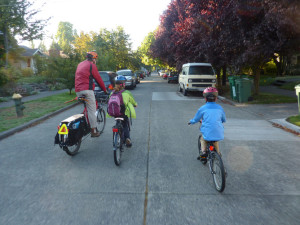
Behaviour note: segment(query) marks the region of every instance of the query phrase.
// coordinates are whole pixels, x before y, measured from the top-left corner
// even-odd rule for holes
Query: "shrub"
[[[21,70],[23,77],[29,77],[33,75],[34,73],[32,69],[30,68],[25,68]]]
[[[266,64],[263,69],[265,75],[269,75],[276,76],[277,74],[277,69],[276,64],[272,61],[267,63]]]

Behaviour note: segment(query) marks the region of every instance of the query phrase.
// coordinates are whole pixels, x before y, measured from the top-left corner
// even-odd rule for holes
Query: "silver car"
[[[117,75],[122,75],[126,77],[125,87],[127,88],[134,89],[136,86],[136,81],[134,73],[133,74],[132,70],[127,69],[116,71]]]

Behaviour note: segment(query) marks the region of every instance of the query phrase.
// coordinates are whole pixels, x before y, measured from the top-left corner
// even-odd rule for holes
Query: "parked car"
[[[178,83],[178,77],[179,75],[178,74],[180,73],[176,72],[169,72],[168,75],[168,79],[167,77],[168,83],[173,82]]]
[[[117,75],[122,75],[126,77],[125,87],[127,88],[134,89],[136,86],[136,79],[134,73],[133,74],[132,70],[127,69],[116,71]]]
[[[140,73],[136,72],[134,74],[136,78],[136,84],[139,84],[140,82]]]
[[[165,72],[165,70],[159,70],[158,74],[159,76],[163,76],[163,75]]]
[[[164,74],[163,72],[162,78],[166,80],[168,76],[168,73],[166,71]]]
[[[211,64],[209,63],[188,63],[182,65],[182,70],[179,75],[179,83],[178,88],[180,92],[182,91],[184,96],[186,96],[189,91],[196,91],[203,92],[204,89],[208,87],[215,87],[216,85],[216,74]]]
[[[111,81],[110,76],[108,71],[99,71],[99,73],[104,83],[108,93],[110,93],[113,89],[113,83]],[[94,79],[95,87],[94,92],[97,93],[102,91],[102,90],[99,86],[97,82]]]

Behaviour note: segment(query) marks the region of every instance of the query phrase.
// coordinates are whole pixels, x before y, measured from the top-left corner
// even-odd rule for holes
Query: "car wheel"
[[[183,86],[183,95],[186,96],[187,96],[187,89],[186,91],[185,86]]]
[[[178,84],[178,91],[181,92],[182,90],[180,84]]]

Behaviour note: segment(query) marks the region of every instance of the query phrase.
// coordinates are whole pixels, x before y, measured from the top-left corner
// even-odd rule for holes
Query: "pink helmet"
[[[210,96],[208,95],[213,95],[215,97],[219,96],[218,95],[218,90],[214,87],[207,87],[203,92],[203,96],[206,97]]]

